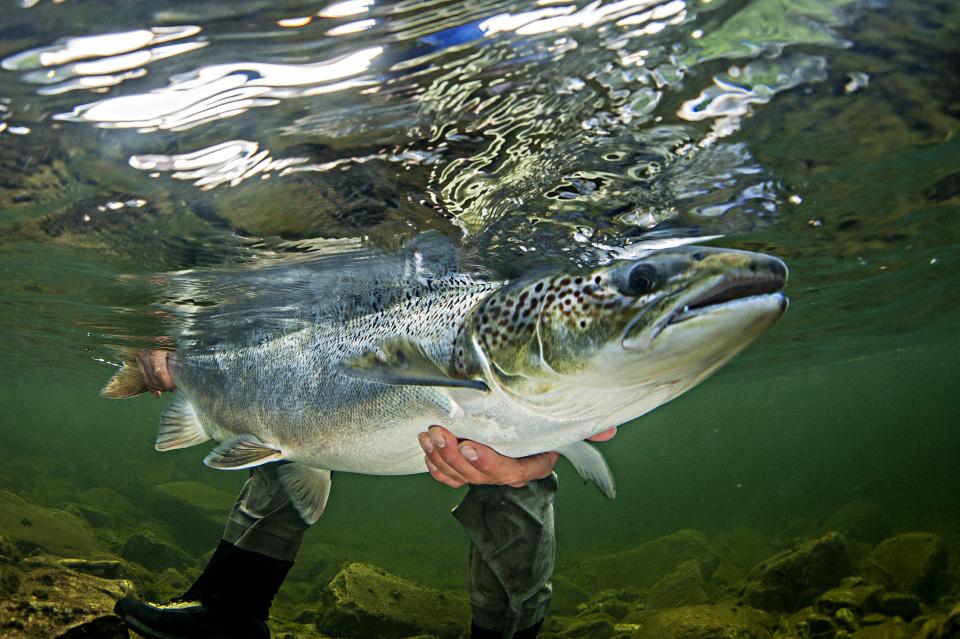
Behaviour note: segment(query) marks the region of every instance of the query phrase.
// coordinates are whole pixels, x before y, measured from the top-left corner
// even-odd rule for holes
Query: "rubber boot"
[[[237,547],[222,539],[203,572],[187,592],[169,604],[152,604],[129,598],[118,600],[114,611],[132,629],[149,639],[267,639],[271,636],[266,622],[272,600],[293,564]]]

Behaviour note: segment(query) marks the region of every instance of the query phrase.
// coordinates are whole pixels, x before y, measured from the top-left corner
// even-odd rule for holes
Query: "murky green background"
[[[132,5],[116,13],[94,2],[7,8],[0,34],[0,78],[0,452],[0,489],[34,504],[73,512],[93,535],[69,540],[75,526],[46,530],[0,513],[0,533],[61,554],[112,554],[132,532],[147,527],[197,560],[217,542],[223,518],[244,476],[205,468],[199,449],[156,454],[151,445],[163,403],[144,398],[114,403],[96,395],[117,357],[110,346],[155,344],[178,332],[178,319],[158,311],[166,289],[153,275],[183,269],[256,263],[269,254],[304,251],[315,239],[360,236],[388,246],[394,236],[438,229],[462,246],[470,261],[509,275],[550,259],[589,259],[652,238],[723,235],[715,244],[770,252],[788,261],[790,310],[772,331],[704,385],[623,429],[614,441],[601,446],[618,480],[618,499],[608,503],[560,462],[559,573],[572,579],[582,562],[682,529],[697,529],[716,539],[753,532],[744,552],[756,559],[824,531],[835,510],[854,501],[874,504],[891,532],[922,530],[943,534],[956,565],[960,551],[960,451],[956,389],[960,347],[960,79],[957,74],[960,12],[955,2],[732,1],[687,3],[648,35],[631,34],[640,6],[577,24],[468,36],[448,30],[496,15],[538,10],[534,3],[449,3],[371,8],[376,25],[345,37],[328,31],[358,18],[321,18],[312,3],[245,4],[201,14],[195,6]],[[424,584],[463,591],[467,539],[448,512],[461,496],[423,476],[389,478],[337,475],[327,512],[313,530],[281,599],[283,612],[305,604],[345,560],[368,561]],[[252,97],[272,101],[185,124],[176,108],[149,124],[120,125],[78,105],[154,91],[152,102],[204,65],[262,62],[308,64],[381,46],[384,52],[346,88],[332,89],[328,78],[302,94]],[[38,94],[43,69],[15,55],[66,37],[174,24],[201,26],[203,47],[148,64],[149,72],[96,93],[83,89]],[[215,161],[206,165],[217,184],[138,165],[244,138],[304,171],[284,173],[280,165],[240,178]],[[155,595],[169,596],[198,570],[191,565],[148,584]],[[276,20],[314,15],[305,27],[279,27]],[[704,91],[726,86],[734,106]],[[705,120],[689,114],[715,109]]]

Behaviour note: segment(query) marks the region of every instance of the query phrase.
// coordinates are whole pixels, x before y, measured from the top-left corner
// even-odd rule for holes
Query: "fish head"
[[[727,249],[687,246],[664,250],[639,259],[623,260],[597,267],[560,273],[536,274],[514,281],[486,299],[472,316],[471,341],[480,358],[488,383],[538,411],[568,418],[607,414],[607,426],[636,417],[695,385],[752,342],[783,314],[788,301],[781,291],[787,279],[787,268],[781,260],[765,254]]]

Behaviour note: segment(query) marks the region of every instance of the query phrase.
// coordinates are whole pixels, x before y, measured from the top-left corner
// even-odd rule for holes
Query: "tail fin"
[[[101,396],[113,399],[117,399],[130,398],[148,391],[147,387],[144,384],[141,375],[139,367],[136,360],[125,358],[124,364],[112,377],[104,387],[100,391]]]

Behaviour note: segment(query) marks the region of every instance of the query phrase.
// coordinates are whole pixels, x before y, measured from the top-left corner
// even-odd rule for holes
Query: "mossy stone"
[[[466,600],[458,596],[416,584],[369,564],[351,563],[346,565],[333,578],[322,592],[316,625],[319,630],[328,634],[346,639],[401,638],[426,633],[435,635],[441,639],[452,639],[459,636],[469,622],[469,607]]]
[[[615,626],[616,620],[608,614],[598,613],[594,613],[574,618],[560,636],[571,639],[608,639],[615,634]]]
[[[748,575],[743,594],[743,601],[754,607],[769,611],[790,612],[812,603],[820,593],[838,584],[852,570],[844,539],[838,533],[830,533],[779,554],[761,563]]]
[[[657,581],[647,594],[647,604],[649,608],[669,608],[707,603],[709,599],[704,580],[696,560],[690,560],[680,564],[672,571]]]
[[[129,561],[137,563],[150,570],[161,571],[171,567],[182,568],[192,563],[191,559],[182,551],[161,539],[150,530],[143,530],[132,535],[128,538],[120,552],[121,556]]]
[[[598,590],[604,587],[617,586],[631,586],[646,590],[684,561],[695,560],[710,564],[710,558],[715,555],[705,535],[696,530],[681,530],[672,534],[657,538],[624,551],[582,560],[566,568],[567,574],[576,574],[578,583],[586,587]]]
[[[11,492],[0,490],[0,532],[6,536],[21,549],[28,548],[42,550],[63,556],[89,556],[102,553],[103,549],[92,529],[86,521],[66,511],[34,505]]]
[[[0,598],[0,635],[14,637],[67,637],[71,639],[111,639],[122,636],[118,619],[112,616],[113,603],[120,597],[134,594],[131,582],[121,579],[105,579],[70,569],[61,564],[57,558],[40,554],[5,566],[17,574],[17,587]],[[105,617],[113,617],[107,621],[96,621]]]
[[[947,569],[947,558],[946,545],[940,536],[932,533],[913,532],[896,535],[881,542],[861,563],[860,572],[865,576],[891,590],[912,592],[931,600],[941,593],[945,585]]]
[[[880,508],[871,502],[860,500],[856,500],[842,505],[825,520],[822,527],[825,532],[835,531],[841,533],[848,539],[868,542],[874,544],[889,536],[892,532],[889,524]]]
[[[881,595],[878,604],[878,611],[888,616],[898,616],[908,621],[913,619],[919,615],[922,609],[920,598],[912,593],[894,592],[889,592]]]
[[[879,586],[868,584],[849,585],[843,584],[824,593],[817,601],[816,606],[819,612],[830,615],[835,614],[840,608],[848,608],[860,615],[867,614],[876,610],[878,598],[882,590]]]
[[[762,611],[747,606],[735,605],[700,605],[653,611],[636,620],[640,623],[640,628],[632,635],[636,639],[768,639],[775,624],[773,619]]]

